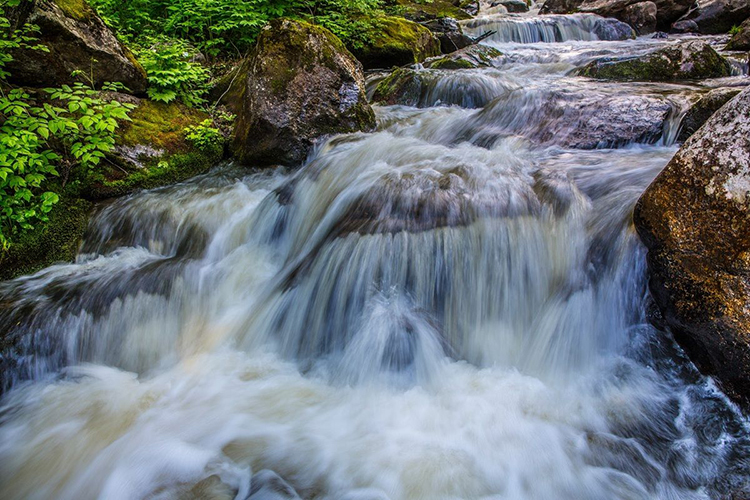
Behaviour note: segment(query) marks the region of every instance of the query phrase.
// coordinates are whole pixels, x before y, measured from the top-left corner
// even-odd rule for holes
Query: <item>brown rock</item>
[[[375,124],[374,114],[366,99],[364,78],[361,64],[348,52],[339,39],[326,29],[300,21],[279,19],[273,21],[262,30],[254,52],[243,64],[239,74],[244,90],[235,128],[234,145],[236,155],[242,162],[263,165],[278,163],[285,164],[299,164],[304,160],[318,136],[372,129]]]
[[[28,49],[15,50],[12,54],[14,60],[5,67],[11,74],[11,83],[32,87],[45,87],[69,84],[77,80],[70,75],[75,70],[85,71],[85,76],[76,79],[99,86],[105,82],[121,82],[134,94],[143,94],[148,86],[145,72],[129,50],[123,45],[84,0],[55,1],[47,0],[36,0],[29,2],[21,2],[22,9],[10,13],[15,25],[20,26],[27,22],[39,26],[39,43],[47,47],[48,52]]]
[[[729,396],[748,408],[750,404],[750,89],[746,89],[718,111],[688,140],[640,198],[635,208],[634,219],[638,233],[649,251],[650,289],[669,326],[696,364],[704,373],[715,375]]]
[[[727,42],[726,50],[739,51],[750,51],[750,19],[746,19],[739,27],[739,32],[732,36],[728,43]]]

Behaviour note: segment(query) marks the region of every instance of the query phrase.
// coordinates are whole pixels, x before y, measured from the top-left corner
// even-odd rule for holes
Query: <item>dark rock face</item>
[[[746,89],[718,111],[688,140],[640,198],[635,208],[634,219],[637,231],[647,248],[651,291],[666,321],[699,368],[705,373],[715,375],[727,393],[746,408],[750,407],[750,89]]]
[[[717,111],[736,95],[740,93],[741,89],[735,88],[719,88],[712,90],[700,98],[687,112],[683,118],[681,124],[681,129],[678,138],[678,142],[684,142],[694,133]]]
[[[385,17],[380,20],[380,24],[376,37],[363,47],[351,49],[353,53],[366,69],[388,68],[421,62],[430,57],[440,55],[440,43],[430,30],[420,24],[398,17]]]
[[[744,51],[750,51],[750,19],[746,19],[739,27],[739,32],[732,36],[727,45],[725,50]]]
[[[443,18],[423,23],[437,38],[440,43],[440,48],[442,53],[447,54],[464,48],[470,46],[473,42],[472,38],[464,34],[459,24],[452,18]]]
[[[372,129],[375,124],[374,114],[366,99],[364,78],[361,65],[329,30],[303,22],[279,18],[264,28],[253,53],[243,64],[239,78],[243,79],[245,87],[235,129],[234,146],[236,155],[242,162],[263,165],[278,163],[293,165],[302,162],[318,137],[329,134],[343,133]]]
[[[746,0],[698,0],[695,6],[677,21],[679,22],[674,25],[686,26],[688,20],[693,22],[697,32],[704,34],[721,34],[725,33],[741,22],[750,17],[750,3]]]
[[[638,35],[643,35],[655,32],[657,24],[657,7],[655,3],[650,1],[646,1],[630,5],[624,9],[622,20],[632,26]]]
[[[472,45],[443,57],[431,58],[424,62],[424,67],[435,69],[466,69],[491,66],[492,60],[503,55],[500,51],[492,47],[484,45]]]
[[[143,94],[148,86],[145,72],[129,50],[119,42],[113,33],[83,0],[56,2],[48,0],[37,0],[33,2],[22,2],[23,9],[11,14],[15,24],[19,26],[26,22],[38,25],[40,29],[39,42],[48,48],[48,52],[26,49],[13,51],[13,60],[7,67],[11,74],[11,83],[33,87],[57,86],[73,83],[71,72],[84,68],[97,86],[107,81],[123,83],[134,94]]]
[[[594,61],[578,71],[578,75],[607,80],[634,81],[675,81],[697,79],[725,77],[731,75],[731,68],[729,62],[721,56],[707,43],[698,41],[689,41],[662,48],[645,56],[622,58],[605,58]]]
[[[547,0],[540,10],[540,14],[566,14],[578,12],[585,12],[597,14],[606,17],[613,17],[625,22],[633,16],[633,10],[628,7],[641,3],[649,3],[642,0]],[[695,0],[652,0],[656,8],[656,21],[658,29],[668,29],[672,23],[688,12]],[[638,10],[643,10],[645,6],[641,6]]]
[[[523,0],[498,0],[500,1],[495,1],[490,4],[494,7],[500,5],[501,5],[510,13],[518,13],[527,12],[529,9],[528,4]]]

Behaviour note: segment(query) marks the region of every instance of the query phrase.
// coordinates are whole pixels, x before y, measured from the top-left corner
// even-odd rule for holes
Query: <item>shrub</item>
[[[186,139],[201,151],[210,151],[223,144],[224,138],[219,129],[214,127],[212,119],[207,119],[195,126],[189,126],[184,129]]]

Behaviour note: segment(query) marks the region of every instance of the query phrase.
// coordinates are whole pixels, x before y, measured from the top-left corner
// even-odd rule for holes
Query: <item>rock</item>
[[[482,67],[488,67],[492,65],[492,59],[502,56],[501,52],[493,47],[482,45],[472,45],[442,57],[428,59],[423,64],[425,68],[438,69],[468,69]]]
[[[670,32],[679,34],[692,33],[699,33],[700,30],[696,22],[692,20],[682,20],[674,23],[671,28]]]
[[[36,0],[32,2],[20,2],[23,9],[10,13],[16,27],[27,23],[36,24],[40,30],[38,35],[39,43],[47,47],[49,52],[27,49],[12,50],[13,61],[7,64],[6,68],[11,74],[10,82],[21,86],[40,87],[54,87],[72,83],[75,79],[70,74],[75,70],[85,70],[86,78],[79,77],[78,81],[88,82],[90,77],[96,87],[105,82],[121,82],[134,94],[144,94],[148,84],[145,71],[126,47],[120,43],[114,34],[84,0]]]
[[[569,14],[579,12],[585,12],[597,14],[606,17],[611,17],[626,22],[633,16],[632,9],[628,11],[628,7],[644,2],[644,0],[546,0],[540,10],[540,14]],[[688,12],[695,0],[652,0],[656,8],[656,22],[659,29],[668,29],[672,23]]]
[[[739,27],[739,31],[731,37],[726,47],[726,50],[739,51],[750,51],[750,19],[746,19]]]
[[[630,5],[623,10],[623,21],[632,26],[638,35],[643,35],[655,32],[657,24],[657,7],[655,3],[650,1],[646,1]]]
[[[276,473],[270,470],[262,470],[252,476],[250,493],[245,500],[300,500],[300,498],[294,489]]]
[[[694,31],[703,34],[723,34],[729,31],[734,26],[750,17],[750,2],[747,0],[697,0],[695,6],[688,11],[685,15],[681,17],[675,25],[687,26],[687,21],[692,21],[697,29]]]
[[[127,101],[138,105],[130,114],[131,121],[123,123],[116,139],[116,144],[112,154],[108,155],[108,161],[99,166],[98,174],[81,179],[81,196],[88,200],[101,200],[129,194],[136,190],[153,188],[181,181],[207,171],[222,159],[224,152],[223,141],[201,150],[185,139],[185,127],[198,125],[209,118],[207,113],[193,108],[189,108],[177,102],[163,103],[126,96]]]
[[[523,0],[499,0],[497,1],[493,1],[490,6],[494,7],[500,5],[501,5],[510,13],[518,13],[527,12],[529,9],[528,4]]]
[[[471,18],[470,14],[449,0],[414,1],[410,0],[396,0],[395,4],[403,17],[411,21],[420,22],[435,20],[448,17],[461,20]]]
[[[236,156],[244,163],[265,165],[277,163],[292,165],[303,162],[316,140],[322,135],[368,130],[375,126],[374,114],[366,99],[364,78],[361,65],[332,33],[326,29],[300,21],[278,19],[273,21],[262,30],[253,53],[243,64],[240,76],[245,87],[242,104],[237,116],[233,143]]]
[[[471,37],[464,35],[460,25],[452,18],[447,17],[422,23],[426,27],[436,36],[440,43],[440,48],[442,53],[447,54],[472,45],[473,41]]]
[[[463,0],[459,2],[459,6],[463,11],[467,12],[470,16],[474,16],[478,15],[480,8],[480,4],[478,0]]]
[[[430,57],[440,55],[440,43],[430,30],[419,24],[402,18],[389,16],[381,19],[379,29],[375,38],[360,48],[352,48],[353,53],[366,69],[388,68],[421,62]]]
[[[745,89],[710,118],[682,147],[637,202],[634,214],[636,229],[647,248],[651,293],[676,337],[702,372],[715,375],[727,394],[746,408],[750,408],[750,89]]]
[[[729,62],[721,56],[707,43],[700,41],[690,41],[668,46],[643,56],[620,58],[605,58],[593,61],[578,71],[577,75],[600,79],[627,81],[675,81],[697,79],[725,77],[731,75],[731,68]]]
[[[741,89],[735,88],[718,88],[710,91],[704,95],[694,104],[690,108],[682,119],[680,132],[678,138],[678,142],[684,142],[694,133],[717,111],[725,104],[739,93]]]

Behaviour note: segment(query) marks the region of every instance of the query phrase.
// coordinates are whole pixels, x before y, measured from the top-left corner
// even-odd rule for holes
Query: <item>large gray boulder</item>
[[[593,61],[578,71],[577,75],[600,79],[626,81],[676,81],[725,77],[731,75],[731,67],[728,61],[720,55],[707,43],[700,41],[688,41],[675,44],[662,48],[644,56],[616,58],[604,58]]]
[[[750,89],[746,89],[714,114],[682,147],[637,202],[634,214],[636,229],[647,248],[651,292],[667,323],[700,370],[716,376],[726,393],[746,408],[750,408]]]
[[[693,8],[692,8],[674,24],[676,28],[686,31],[687,26],[694,27],[693,31],[704,34],[723,34],[739,24],[750,16],[750,1],[746,0],[698,0]]]
[[[750,51],[750,19],[746,19],[739,27],[739,31],[733,35],[727,44],[726,50],[737,51]]]
[[[236,157],[244,163],[259,165],[279,164],[296,165],[304,161],[309,151],[319,137],[332,134],[368,130],[375,126],[374,114],[366,99],[364,78],[361,65],[332,33],[324,28],[300,21],[279,19],[273,21],[262,30],[253,54],[244,62],[238,77],[243,86],[233,141]]]
[[[40,44],[46,47],[48,51],[21,49],[12,51],[13,61],[7,64],[6,69],[11,73],[10,82],[19,85],[33,87],[53,87],[71,83],[75,80],[70,74],[75,70],[85,70],[86,77],[77,79],[88,83],[91,79],[96,87],[107,81],[123,83],[134,94],[144,94],[148,84],[145,72],[133,55],[118,39],[84,0],[74,1],[31,0],[23,2],[9,14],[15,29],[26,23],[38,25],[40,31],[37,36]]]

